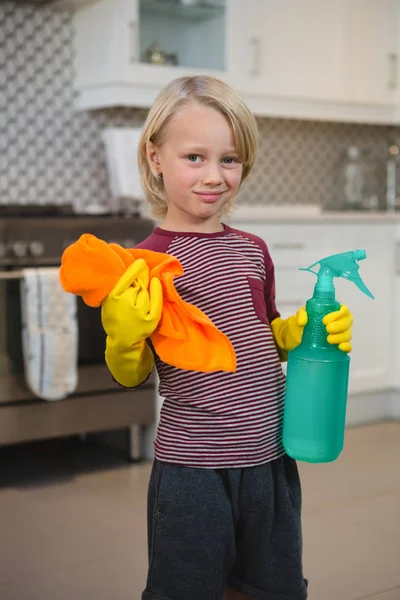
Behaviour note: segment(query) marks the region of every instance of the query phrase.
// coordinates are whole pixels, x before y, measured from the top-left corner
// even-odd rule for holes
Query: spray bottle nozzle
[[[366,286],[358,273],[359,267],[357,261],[366,259],[366,251],[362,249],[356,250],[330,256],[320,260],[305,269],[299,269],[314,273],[318,278],[315,290],[315,294],[323,294],[334,295],[333,277],[344,278],[354,282],[357,287],[366,295],[373,299],[375,298]],[[318,272],[312,270],[317,265],[321,265]]]
[[[357,262],[358,261],[366,259],[366,251],[361,249],[354,251],[354,258]]]

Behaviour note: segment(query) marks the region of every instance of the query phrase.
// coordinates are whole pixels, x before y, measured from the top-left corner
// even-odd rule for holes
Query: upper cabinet
[[[352,0],[348,3],[345,24],[344,76],[346,97],[352,101],[362,104],[393,105],[399,101],[399,40],[400,2],[396,0]]]
[[[247,70],[246,83],[241,88],[249,105],[257,114],[274,116],[342,121],[381,123],[400,123],[399,71],[398,56],[400,36],[400,0],[301,0],[255,0],[251,7],[256,14],[251,25],[255,57],[249,59],[249,65],[256,65],[250,76]]]
[[[162,86],[175,77],[187,74],[206,73],[224,77],[227,71],[231,11],[230,0],[210,0],[199,3],[192,0],[101,0],[77,10],[74,20],[76,45],[76,63],[78,102],[79,108],[91,108],[120,105],[149,106]]]
[[[119,105],[149,107],[162,87],[176,76],[200,73],[212,74],[227,80],[240,92],[256,115],[394,124],[400,122],[399,63],[400,0],[247,0],[95,0],[77,9],[74,19],[76,47],[76,84],[78,109],[88,109]]]
[[[254,79],[253,91],[282,98],[293,97],[317,100],[332,100],[340,98],[342,93],[343,37],[343,25],[345,18],[345,8],[346,0],[337,0],[330,2],[323,0],[257,0],[258,14],[254,27],[255,31],[255,51],[258,55],[258,72]]]

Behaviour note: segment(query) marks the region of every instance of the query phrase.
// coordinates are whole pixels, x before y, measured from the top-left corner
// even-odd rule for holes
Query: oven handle
[[[12,271],[0,271],[0,280],[18,279],[22,279],[23,275],[23,271],[19,270],[16,270]]]

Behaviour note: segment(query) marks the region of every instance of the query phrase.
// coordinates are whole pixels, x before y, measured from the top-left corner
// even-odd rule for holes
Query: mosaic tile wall
[[[145,118],[145,111],[134,109],[117,109],[83,113],[74,112],[73,65],[73,39],[72,16],[69,10],[56,10],[50,6],[23,5],[12,2],[0,3],[0,203],[73,203],[77,209],[83,211],[94,200],[105,206],[110,201],[101,131],[106,126],[139,126]],[[389,133],[387,127],[275,119],[259,119],[260,135],[260,149],[254,173],[242,189],[241,200],[251,203],[328,203],[334,195],[335,165],[348,145],[358,145],[371,152],[380,160],[384,159],[388,147]]]

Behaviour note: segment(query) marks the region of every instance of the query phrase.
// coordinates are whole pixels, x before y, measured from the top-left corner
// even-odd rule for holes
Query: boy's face
[[[161,145],[157,147],[150,143],[147,148],[148,158],[154,170],[162,175],[168,202],[168,211],[164,226],[180,229],[199,227],[216,231],[220,230],[219,211],[224,205],[235,196],[239,188],[242,174],[242,165],[238,161],[238,154],[235,148],[233,136],[228,120],[219,112],[212,108],[194,104],[186,107],[173,117],[167,126]]]

